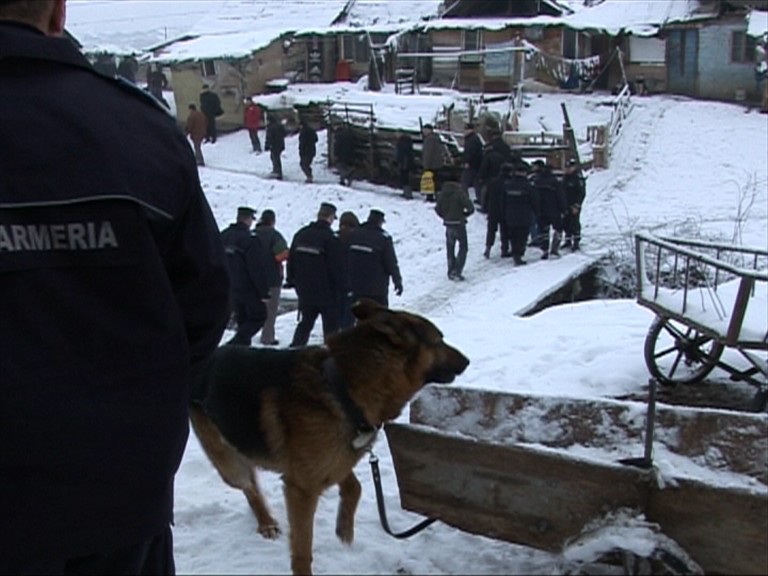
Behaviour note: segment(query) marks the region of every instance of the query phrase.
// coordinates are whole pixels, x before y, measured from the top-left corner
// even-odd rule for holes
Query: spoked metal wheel
[[[646,364],[651,374],[663,385],[689,384],[700,382],[714,368],[724,349],[723,344],[676,320],[658,315],[651,325],[646,337],[644,353]]]

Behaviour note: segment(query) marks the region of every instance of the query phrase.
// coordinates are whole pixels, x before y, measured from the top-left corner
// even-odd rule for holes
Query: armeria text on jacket
[[[0,224],[0,252],[12,252],[27,251],[31,252],[46,251],[66,251],[99,250],[118,248],[119,243],[110,220],[82,222],[33,224],[22,225],[16,224],[5,225]]]

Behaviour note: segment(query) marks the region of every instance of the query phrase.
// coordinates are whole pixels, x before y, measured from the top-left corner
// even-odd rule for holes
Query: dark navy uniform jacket
[[[539,196],[540,208],[539,218],[543,222],[551,223],[557,231],[562,229],[562,216],[566,209],[565,198],[562,186],[555,175],[550,171],[544,171],[533,176],[531,180]]]
[[[268,274],[274,275],[274,260],[263,246],[260,237],[251,231],[245,224],[233,223],[220,234],[227,256],[233,298],[237,301],[247,303],[254,303],[269,297],[269,286],[274,285],[275,278],[268,278]]]
[[[346,268],[349,276],[347,286],[355,298],[370,297],[380,302],[387,302],[390,276],[395,287],[402,287],[402,280],[391,236],[377,225],[367,222],[350,232],[347,244],[347,264]]]
[[[564,174],[562,184],[567,207],[571,207],[575,205],[580,207],[584,201],[586,194],[586,188],[585,179],[578,174],[574,173],[575,174]]]
[[[341,280],[341,257],[340,242],[329,223],[323,220],[318,220],[303,227],[293,237],[287,262],[286,279],[287,284],[294,286],[299,300],[299,305],[320,306],[328,306],[339,302],[342,287]]]
[[[68,39],[48,37],[29,26],[0,22],[0,337],[0,563],[22,557],[41,559],[106,551],[145,539],[164,530],[172,519],[173,478],[182,457],[188,434],[188,391],[191,378],[218,345],[227,320],[228,283],[224,253],[213,216],[201,190],[192,151],[172,119],[147,95],[126,83],[98,75]]]
[[[539,199],[536,190],[526,175],[516,174],[510,174],[503,179],[501,199],[503,218],[509,227],[529,227],[533,217],[539,213]]]

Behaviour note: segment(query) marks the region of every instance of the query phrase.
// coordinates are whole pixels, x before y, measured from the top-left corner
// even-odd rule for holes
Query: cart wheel
[[[657,524],[648,522],[631,511],[623,510],[616,513],[610,513],[585,528],[581,535],[575,540],[567,544],[561,556],[561,563],[558,567],[558,573],[575,576],[600,575],[612,574],[629,576],[650,575],[696,575],[703,574],[701,567],[691,558],[681,546],[661,532]]]
[[[569,576],[598,576],[609,575],[632,576],[644,576],[648,575],[661,576],[696,575],[704,574],[697,566],[693,567],[675,553],[662,547],[657,547],[650,556],[641,556],[632,551],[624,549],[615,549],[605,552],[590,562],[581,564],[573,570],[564,573]]]
[[[699,382],[713,370],[724,349],[723,344],[676,320],[658,315],[650,327],[645,341],[644,354],[646,364],[651,374],[663,385],[690,384]]]

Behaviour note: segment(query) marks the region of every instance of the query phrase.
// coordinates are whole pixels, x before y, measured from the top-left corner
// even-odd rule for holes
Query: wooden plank
[[[681,545],[702,568],[708,574],[768,575],[768,497],[765,492],[761,494],[749,491],[713,486],[687,479],[676,479],[674,485],[652,493],[647,511],[648,520],[658,523],[665,534]]]
[[[624,507],[640,508],[647,496],[647,474],[641,470],[620,466],[601,465],[565,457],[561,454],[518,445],[502,445],[478,442],[470,438],[451,435],[428,428],[390,423],[385,428],[392,452],[403,508],[437,518],[459,529],[553,552],[560,551],[566,541],[578,535],[587,523],[609,511]]]

